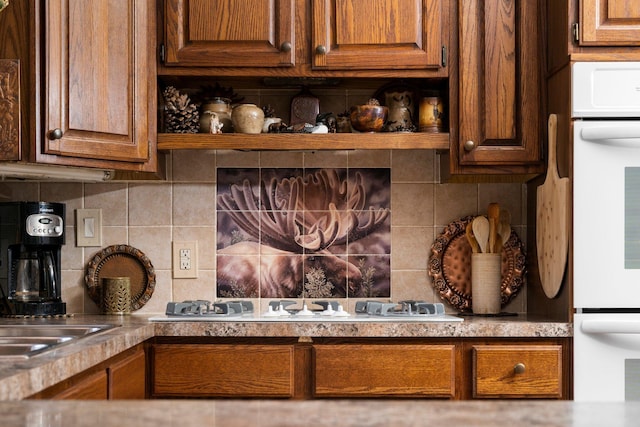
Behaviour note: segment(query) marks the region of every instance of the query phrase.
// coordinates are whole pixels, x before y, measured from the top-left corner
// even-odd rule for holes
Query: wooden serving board
[[[537,188],[536,238],[538,267],[542,286],[547,298],[554,298],[560,289],[567,261],[569,230],[569,195],[570,185],[569,178],[560,178],[557,167],[556,152],[557,116],[551,113],[548,123],[548,164],[547,173],[544,183]]]

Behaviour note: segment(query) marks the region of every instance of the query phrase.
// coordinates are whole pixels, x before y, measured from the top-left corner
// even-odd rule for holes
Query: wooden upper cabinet
[[[354,69],[436,69],[444,67],[445,32],[448,2],[439,0],[312,0],[312,68],[317,69],[337,70]]]
[[[292,67],[295,63],[294,0],[274,0],[270,1],[256,0],[166,0],[164,12],[165,18],[165,54],[164,64],[168,66],[260,67]]]
[[[451,173],[541,173],[540,133],[541,115],[541,72],[539,63],[541,38],[537,26],[539,18],[539,0],[460,0],[458,14],[459,56],[458,118],[459,138],[451,144]]]
[[[94,164],[96,159],[111,161],[97,165],[118,169],[153,170],[155,165],[146,166],[155,156],[155,45],[154,32],[155,2],[148,0],[112,0],[108,2],[76,0],[48,0],[45,4],[45,32],[44,81],[45,93],[42,149],[35,155],[38,162],[70,164],[85,166]],[[84,162],[75,159],[84,158]]]
[[[580,44],[587,46],[640,46],[640,2],[636,0],[580,0]]]

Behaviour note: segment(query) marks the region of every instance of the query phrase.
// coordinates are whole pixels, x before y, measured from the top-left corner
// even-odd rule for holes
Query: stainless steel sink
[[[71,337],[81,337],[110,329],[116,326],[111,324],[93,325],[40,325],[0,325],[0,337],[62,337],[66,336]]]
[[[0,359],[26,359],[57,347],[74,342],[86,337],[118,327],[118,325],[109,324],[91,325],[0,325]]]

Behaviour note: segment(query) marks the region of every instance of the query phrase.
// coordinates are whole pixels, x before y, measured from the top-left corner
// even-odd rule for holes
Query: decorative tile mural
[[[257,168],[218,168],[217,173],[217,296],[225,298],[333,298],[358,297],[390,297],[391,216],[390,201],[390,168],[313,169]]]

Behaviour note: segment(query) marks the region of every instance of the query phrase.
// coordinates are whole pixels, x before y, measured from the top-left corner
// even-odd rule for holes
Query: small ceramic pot
[[[264,123],[264,113],[261,108],[254,104],[240,104],[233,108],[231,117],[235,133],[236,132],[250,134],[261,134]]]
[[[210,124],[212,113],[216,114],[220,123],[222,124],[222,133],[229,133],[233,132],[233,127],[231,117],[232,110],[229,98],[216,97],[209,101],[203,104],[201,108],[200,127],[200,132],[205,133],[218,133],[216,132],[211,132]]]
[[[388,107],[384,106],[364,104],[366,105],[358,105],[351,107],[350,114],[350,119],[352,128],[360,132],[379,132],[383,130],[383,128],[387,121],[388,113]]]

